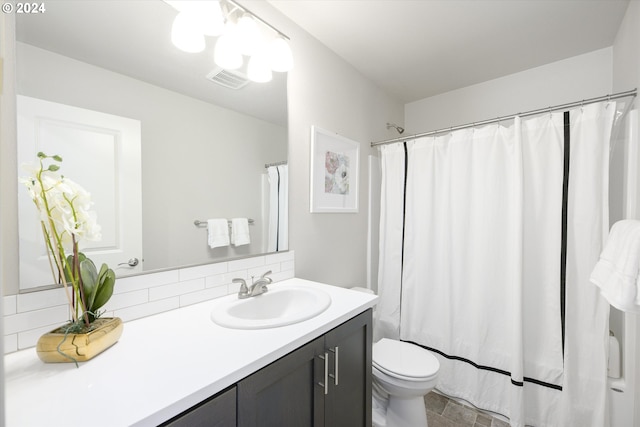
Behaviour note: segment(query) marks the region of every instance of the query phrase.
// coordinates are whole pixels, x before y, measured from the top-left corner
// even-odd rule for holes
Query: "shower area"
[[[589,279],[613,223],[624,218],[640,218],[638,195],[638,118],[634,91],[618,94],[372,144],[378,153],[370,158],[370,211],[376,211],[379,199],[379,221],[372,221],[370,242],[380,242],[371,252],[372,266],[378,270],[370,279],[380,298],[376,314],[376,338],[389,337],[413,343],[433,352],[442,364],[436,391],[507,419],[514,426],[623,426],[632,425],[635,369],[635,315],[613,310]]]

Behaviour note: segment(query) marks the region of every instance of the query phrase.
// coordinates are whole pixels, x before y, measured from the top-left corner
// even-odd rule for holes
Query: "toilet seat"
[[[384,338],[373,345],[372,364],[380,371],[390,376],[409,381],[422,381],[427,380],[437,375],[440,367],[439,363],[436,357],[428,351],[413,344]]]

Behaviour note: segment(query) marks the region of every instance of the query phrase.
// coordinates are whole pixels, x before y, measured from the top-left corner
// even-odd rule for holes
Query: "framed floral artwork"
[[[359,152],[360,144],[332,132],[327,131],[316,126],[311,127],[310,209],[311,213],[353,213],[358,212],[358,188],[359,166]]]

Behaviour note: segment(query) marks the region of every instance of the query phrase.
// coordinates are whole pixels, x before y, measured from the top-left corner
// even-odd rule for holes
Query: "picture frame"
[[[316,126],[311,126],[310,190],[310,213],[358,213],[359,173],[359,156],[360,144],[354,141]]]

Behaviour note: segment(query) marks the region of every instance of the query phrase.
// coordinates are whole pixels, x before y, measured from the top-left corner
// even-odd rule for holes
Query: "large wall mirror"
[[[40,140],[43,111],[53,111],[50,123],[76,122],[77,117],[121,118],[138,128],[140,141],[139,158],[132,167],[139,167],[140,189],[135,200],[126,201],[116,189],[115,198],[94,198],[98,221],[108,231],[112,229],[115,240],[139,233],[141,249],[138,267],[128,266],[129,254],[118,260],[116,272],[119,276],[226,260],[286,249],[286,242],[280,242],[278,249],[269,245],[269,220],[270,186],[267,165],[287,163],[287,108],[286,73],[274,73],[273,81],[266,83],[250,82],[238,90],[211,81],[217,70],[212,57],[215,38],[208,38],[205,52],[185,53],[171,44],[172,22],[178,12],[162,0],[130,1],[93,0],[89,1],[57,1],[46,2],[46,13],[16,16],[16,45],[18,112],[18,153],[23,158],[48,149]],[[64,149],[62,168],[70,178],[77,174],[97,177],[96,187],[107,177],[126,189],[128,177],[101,171],[110,167],[118,169],[125,163],[126,150],[112,147],[106,142],[108,155],[71,145]],[[31,264],[45,254],[32,217],[36,208],[23,203],[20,207],[21,289],[51,284],[51,274],[44,280],[23,271],[31,271]],[[250,244],[209,247],[206,221],[211,218],[250,218]],[[78,136],[63,130],[55,135],[65,143]],[[134,224],[134,231],[123,233],[120,227],[125,221]],[[106,253],[115,243],[109,240],[99,249]],[[127,143],[118,131],[113,133],[119,144]],[[74,179],[89,188],[92,180]],[[72,119],[56,118],[59,113]]]

